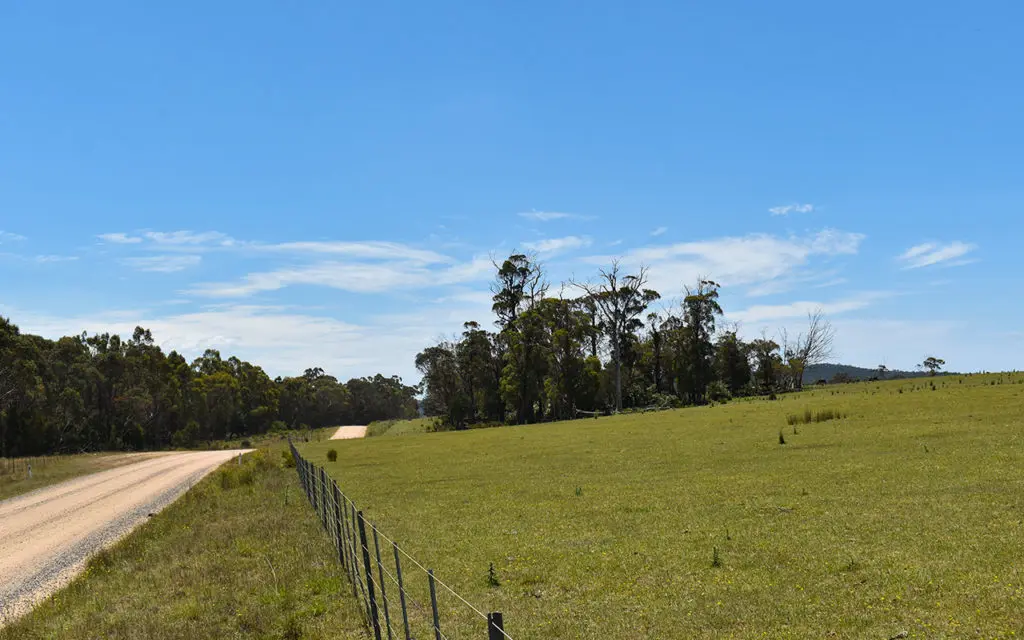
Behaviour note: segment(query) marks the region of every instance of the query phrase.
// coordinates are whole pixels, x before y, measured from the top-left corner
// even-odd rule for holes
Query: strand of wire
[[[422,610],[425,610],[425,606],[416,601],[403,584],[398,581],[397,577],[393,574],[382,564],[381,568],[383,572],[393,583],[407,598],[414,606]]]
[[[451,640],[439,627],[435,627],[432,622],[430,624],[431,628],[439,632],[444,640]],[[384,593],[382,590],[382,596],[387,603],[394,608],[395,604]],[[379,583],[371,577],[371,581],[379,588]]]
[[[514,640],[506,632],[490,622],[488,616],[434,575],[434,581],[439,584],[484,619],[489,621],[489,624],[499,631],[503,636],[509,640]],[[421,564],[413,557],[402,549],[397,543],[389,538],[384,534],[372,523],[370,523],[371,528],[387,541],[394,545],[398,550],[417,566],[422,571],[429,574],[429,570]]]
[[[503,636],[509,640],[514,640],[510,635],[490,622],[487,615],[459,594],[452,588],[442,581],[435,574],[434,581],[462,602],[479,616],[488,621],[490,625],[499,631]],[[429,574],[429,570],[403,549],[393,540],[378,529],[374,523],[367,521],[373,531],[374,531],[388,542],[398,548],[399,552],[407,558],[423,572]],[[343,493],[341,495],[347,503],[358,510],[354,502]],[[360,546],[369,554],[369,550],[368,546],[359,542]],[[370,580],[377,584],[375,580],[368,574]],[[437,630],[443,637],[447,638],[438,628]],[[420,608],[420,605],[413,600],[413,603]],[[408,597],[408,592],[403,589]],[[398,580],[393,578],[396,584]],[[390,572],[386,572],[390,577]]]

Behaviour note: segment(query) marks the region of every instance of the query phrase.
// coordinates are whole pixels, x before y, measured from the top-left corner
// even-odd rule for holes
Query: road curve
[[[122,537],[152,514],[167,506],[220,464],[238,455],[240,450],[206,452],[173,453],[144,458],[139,462],[73,479],[0,502],[0,626],[27,612],[31,607],[69,582],[82,568],[92,554]]]
[[[331,440],[364,438],[367,428],[366,426],[340,426],[337,430],[331,437]]]

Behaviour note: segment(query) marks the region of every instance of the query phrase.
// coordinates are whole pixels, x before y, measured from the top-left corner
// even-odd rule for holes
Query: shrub
[[[327,453],[327,458],[329,462],[336,462],[338,454],[336,450],[332,448]]]
[[[720,380],[716,380],[707,386],[707,395],[710,400],[717,402],[725,402],[731,399],[732,395],[726,384]]]
[[[282,463],[283,467],[288,468],[294,468],[296,465],[295,459],[289,450],[282,450],[281,453],[282,459]]]
[[[787,416],[787,425],[808,424],[814,422],[818,423],[836,419],[840,419],[847,416],[841,412],[833,410],[821,410],[814,412],[808,408],[801,414],[791,414]]]
[[[252,448],[252,444],[250,440],[246,439],[247,440],[242,440],[240,444],[240,447],[246,449]]]

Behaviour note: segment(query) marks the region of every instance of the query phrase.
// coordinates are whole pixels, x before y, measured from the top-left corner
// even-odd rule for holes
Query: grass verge
[[[344,442],[335,463],[326,461],[326,444],[306,443],[301,450],[327,470],[380,528],[481,610],[504,611],[508,633],[515,638],[805,638],[812,637],[1009,638],[1019,636],[1024,615],[1024,516],[1021,509],[1024,476],[1024,375],[999,374],[843,385],[765,400],[602,419]],[[449,638],[479,635],[476,619],[450,614]],[[833,419],[791,428],[786,419],[805,410],[834,412]]]
[[[61,455],[30,458],[0,459],[0,501],[5,499],[80,476],[137,462],[142,454],[110,453],[88,453],[87,454]],[[28,477],[26,464],[32,464],[32,478]]]
[[[262,450],[245,456],[241,467],[228,463],[115,546],[95,556],[84,573],[68,586],[11,626],[0,629],[1,640],[116,638],[182,639],[209,638],[353,639],[366,637],[357,605],[348,589],[334,549],[297,484],[294,469],[281,468],[280,450]]]

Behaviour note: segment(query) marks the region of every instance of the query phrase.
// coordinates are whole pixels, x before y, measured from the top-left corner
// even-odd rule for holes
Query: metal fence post
[[[367,609],[367,615],[369,618],[369,603],[365,601],[365,583],[361,573],[359,558],[358,539],[358,520],[356,507],[352,503],[350,512],[351,518],[350,522],[352,529],[351,552],[354,559],[353,565],[355,578],[354,585],[358,585],[364,592],[364,605]]]
[[[371,563],[368,546],[363,513],[360,511],[357,515],[361,546],[362,546],[364,566],[366,571],[366,583],[371,613],[371,622],[374,632],[375,640],[381,640],[381,631],[373,581]]]
[[[488,614],[488,640],[504,640],[505,636],[503,624],[503,616],[501,612],[492,612]]]
[[[336,481],[333,481],[334,511],[334,519],[335,525],[334,530],[339,559],[343,568],[347,571],[347,556],[345,552],[341,515],[341,506],[340,491]]]
[[[435,640],[443,640],[442,637],[439,624],[439,618],[436,595],[436,590],[434,574],[432,569],[428,569],[429,584],[433,619],[433,623],[435,634]]]
[[[405,636],[405,640],[411,640],[406,602],[404,585],[399,554],[399,549],[396,542],[392,542],[395,561],[396,570],[403,620]]]
[[[392,635],[388,602],[386,597],[385,580],[383,566],[381,558],[377,528],[371,525],[374,540],[376,559],[380,584],[381,598],[383,601],[384,614],[387,631],[388,640],[392,640]]]
[[[324,468],[320,466],[319,471],[319,475],[321,495],[321,505],[320,514],[322,525],[326,530],[327,526],[327,491],[326,474]]]

